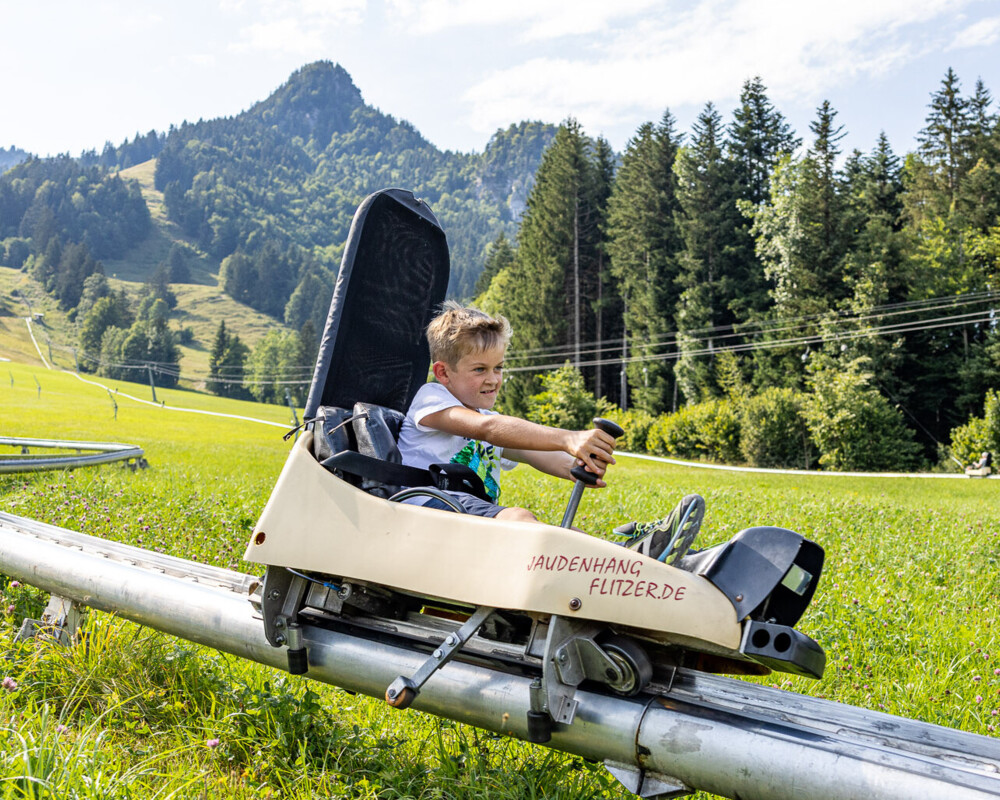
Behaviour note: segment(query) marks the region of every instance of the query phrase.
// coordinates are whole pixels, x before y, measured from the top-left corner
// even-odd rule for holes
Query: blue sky
[[[48,1],[0,0],[2,99],[0,146],[14,145],[38,154],[73,153],[181,122],[235,114],[268,95],[302,65],[322,58],[338,62],[348,70],[367,102],[411,123],[440,148],[480,152],[496,129],[527,118],[555,123],[574,115],[591,135],[603,134],[619,152],[641,122],[659,119],[668,106],[685,132],[708,100],[729,119],[744,80],[760,74],[774,103],[805,140],[817,106],[829,98],[848,134],[843,146],[869,151],[883,129],[899,154],[912,150],[930,98],[950,65],[970,94],[978,77],[1000,98],[1000,3],[995,0],[703,0],[502,0],[174,0],[170,4],[130,0]]]

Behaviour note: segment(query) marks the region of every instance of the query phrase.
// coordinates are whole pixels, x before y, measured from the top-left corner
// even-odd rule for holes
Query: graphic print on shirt
[[[500,487],[493,473],[500,468],[500,460],[493,445],[476,440],[470,440],[463,448],[450,459],[451,463],[465,465],[474,471],[482,480],[487,494],[494,503],[499,503]]]

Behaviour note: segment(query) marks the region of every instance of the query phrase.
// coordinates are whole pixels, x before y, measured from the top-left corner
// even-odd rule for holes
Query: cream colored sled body
[[[310,453],[311,433],[304,434],[294,446],[245,552],[245,560],[270,565],[298,568],[466,605],[512,609],[542,615],[556,614],[604,623],[665,644],[692,644],[720,654],[738,652],[742,633],[733,605],[706,579],[667,565],[607,541],[551,525],[500,521],[392,502],[365,493],[325,470]]]

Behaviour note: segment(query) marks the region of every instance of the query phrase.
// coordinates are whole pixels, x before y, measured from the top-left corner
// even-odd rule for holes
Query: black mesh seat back
[[[313,417],[321,406],[352,408],[357,401],[379,405],[405,413],[417,390],[426,381],[430,358],[424,330],[445,298],[449,276],[449,254],[445,235],[430,208],[407,191],[392,188],[368,196],[355,214],[340,268],[305,410],[306,419]]]

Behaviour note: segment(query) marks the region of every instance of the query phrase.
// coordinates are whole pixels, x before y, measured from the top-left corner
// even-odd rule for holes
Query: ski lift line
[[[638,349],[649,350],[672,346],[678,346],[686,340],[692,343],[710,341],[715,349],[725,349],[725,340],[760,336],[761,331],[736,331],[736,332],[709,337],[698,337],[682,334],[673,340],[657,342],[631,343],[630,347],[633,351]],[[508,361],[516,362],[532,358],[540,358],[546,355],[551,358],[564,354],[568,357],[576,354],[576,347],[572,346],[555,348],[552,353],[525,356],[514,350],[508,357]],[[608,352],[617,353],[621,348],[610,342],[606,342],[604,347],[581,350],[581,354],[587,355]],[[899,323],[895,325],[915,325],[919,322],[935,322],[947,319],[954,319],[961,314]],[[970,317],[987,312],[990,316],[985,317],[983,321],[994,322],[994,308],[985,311],[973,312],[963,316]],[[792,330],[800,330],[810,326],[796,326],[767,332],[769,333],[784,332]],[[869,330],[887,329],[892,326],[880,326]],[[842,321],[846,323],[856,323],[857,319]],[[835,334],[837,331],[828,327],[827,330]]]
[[[706,337],[695,336],[688,332],[677,334],[673,339],[650,342],[630,343],[630,348],[647,350],[664,347],[678,345],[685,340],[696,342],[708,340],[715,343],[739,337],[743,338],[803,329],[811,326],[799,325],[773,329],[768,331],[752,330],[733,330],[733,332]],[[527,355],[520,351],[512,351],[507,360],[517,361],[532,358],[538,358],[548,354],[550,358],[563,353],[568,355],[577,353],[575,345],[561,345],[551,349],[551,353],[542,353],[541,350],[533,351],[536,355]],[[603,347],[581,350],[581,354],[591,354],[605,352],[618,352],[622,339],[602,341]],[[833,325],[851,325],[867,319],[881,319],[894,315],[886,314],[829,321]],[[957,318],[953,316],[935,317],[898,324],[914,324],[918,322],[934,322],[944,319]],[[995,308],[971,312],[967,316],[985,313],[995,314]],[[587,347],[598,342],[589,342],[580,344]],[[986,320],[993,321],[992,315]],[[722,326],[730,329],[734,326]],[[943,308],[948,306],[941,306],[934,309]]]
[[[185,380],[194,383],[200,382],[215,383],[244,384],[250,379],[263,379],[270,383],[282,385],[307,385],[311,384],[311,379],[306,379],[294,381],[273,381],[271,374],[247,376],[245,380],[239,380],[219,378],[212,378],[208,375],[203,376],[197,375],[187,375],[175,368],[170,369],[155,365],[167,362],[144,362],[136,364],[107,362],[80,351],[80,355],[92,363],[105,367],[121,369],[128,369],[147,370],[151,367],[156,374],[168,375],[178,380]],[[313,368],[308,368],[311,374]]]
[[[951,800],[989,800],[1000,795],[1000,758],[992,738],[751,683],[680,668],[670,686],[650,685],[650,696],[624,697],[582,689],[576,694],[587,715],[587,726],[553,730],[549,747],[601,762],[647,786],[666,781],[663,791],[703,790],[715,794],[773,800],[787,797],[791,785],[800,800],[847,800],[864,796],[876,800],[909,800],[914,797],[947,797]],[[284,648],[272,648],[264,638],[258,614],[248,597],[258,580],[248,575],[89,536],[0,511],[0,572],[67,600],[101,610],[172,635],[281,670],[288,669]],[[412,707],[498,733],[526,738],[531,677],[456,659],[444,664],[439,679],[425,684]],[[395,676],[413,674],[427,658],[424,652],[305,624],[300,628],[310,657],[308,677],[380,699]],[[697,730],[697,747],[676,747],[678,731]]]
[[[115,391],[115,396],[129,399],[139,403],[170,411],[184,412],[253,422],[287,430],[290,426],[286,423],[278,423],[241,415],[175,406],[169,406],[140,398],[124,393]],[[90,385],[110,391],[109,387],[103,384],[83,378],[76,372],[69,372],[79,380]]]
[[[595,359],[577,363],[576,367],[583,367],[661,361],[728,352],[738,353],[794,347],[804,345],[826,343],[851,340],[894,333],[918,332],[942,328],[958,327],[974,323],[991,321],[992,317],[977,319],[946,322],[934,325],[918,325],[910,323],[858,331],[850,331],[828,335],[820,334],[786,339],[708,348],[697,350],[621,358]],[[557,369],[563,366],[564,362],[537,365],[505,368],[505,372],[539,372]]]
[[[50,370],[53,368],[46,359],[42,352],[34,334],[30,318],[26,317],[24,319],[31,339],[42,362],[45,367]]]
[[[676,340],[683,336],[696,338],[701,334],[711,333],[714,339],[716,332],[731,330],[730,334],[719,333],[719,336],[748,335],[778,332],[803,328],[814,322],[826,322],[833,323],[854,322],[930,310],[934,310],[987,301],[1000,297],[1000,292],[984,292],[945,298],[932,298],[922,301],[914,301],[878,306],[861,315],[852,315],[844,311],[832,311],[828,313],[772,320],[764,320],[691,329],[685,332],[673,331],[656,334],[649,342],[629,343],[634,347],[657,347],[660,340]],[[520,357],[552,352],[575,352],[575,344],[520,350],[516,355]],[[602,340],[609,348],[622,345],[624,340],[620,338]],[[887,311],[901,306],[918,307],[907,310]],[[597,344],[596,340],[581,342],[582,347]]]
[[[879,478],[901,478],[968,479],[965,474],[953,473],[893,473],[847,472],[747,467],[706,463],[707,462],[694,462],[646,454],[631,453],[615,450],[615,456],[658,462],[681,467],[731,472],[770,474],[794,476],[821,476]],[[1000,478],[1000,475],[987,476],[992,479]]]

